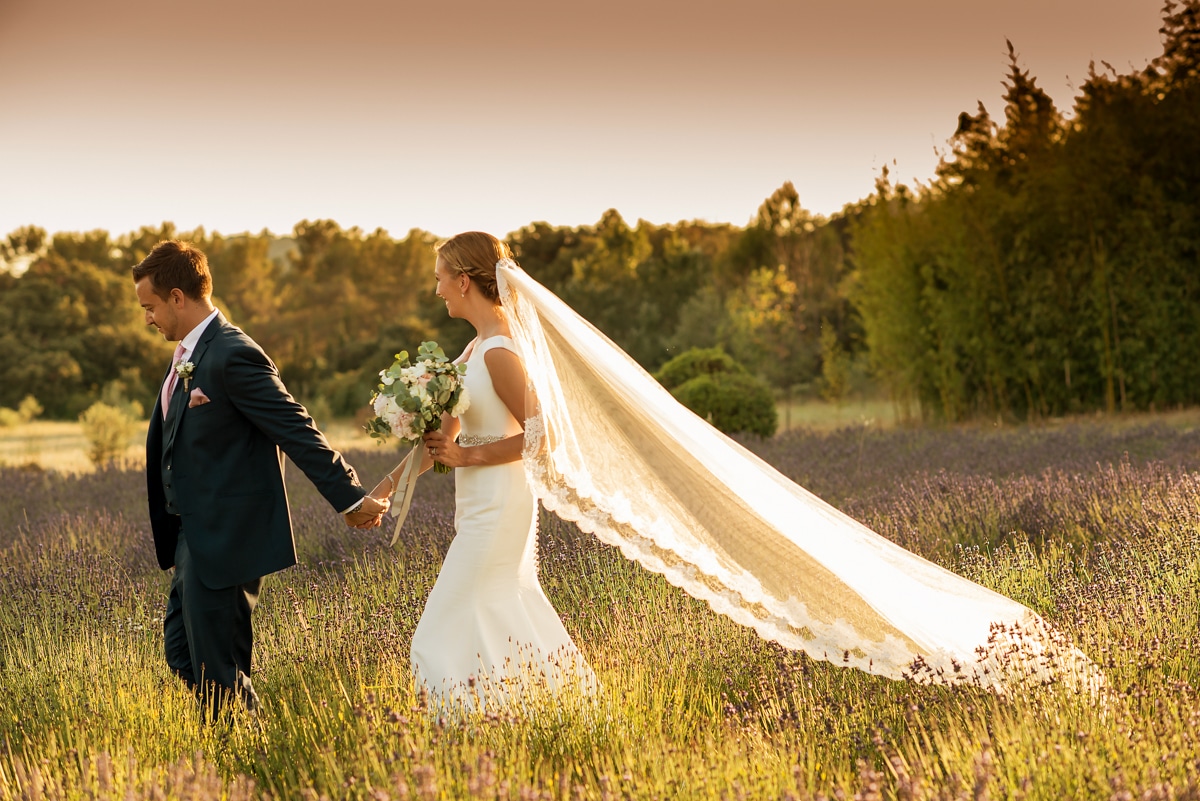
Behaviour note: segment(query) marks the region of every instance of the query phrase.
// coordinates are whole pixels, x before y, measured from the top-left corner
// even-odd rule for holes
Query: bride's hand
[[[442,431],[434,431],[426,434],[423,439],[426,450],[434,460],[452,468],[465,466],[465,458],[464,449],[458,446],[456,442]]]

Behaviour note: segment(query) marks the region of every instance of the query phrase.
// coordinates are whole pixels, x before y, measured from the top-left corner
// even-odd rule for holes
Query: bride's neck
[[[475,329],[479,340],[483,340],[493,336],[509,334],[509,325],[500,306],[496,305],[483,310],[474,318],[469,320]]]

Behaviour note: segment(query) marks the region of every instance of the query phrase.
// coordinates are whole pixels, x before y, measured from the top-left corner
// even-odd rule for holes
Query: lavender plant
[[[268,579],[256,619],[256,685],[266,704],[258,720],[207,727],[161,660],[161,612],[167,579],[153,561],[141,471],[116,466],[82,477],[0,467],[0,786],[0,798],[797,798],[1200,798],[1200,532],[1200,434],[1154,422],[1130,426],[1089,420],[1050,428],[803,432],[747,443],[776,466],[902,545],[1028,604],[1056,623],[1105,668],[1112,692],[1099,702],[1049,688],[1020,697],[893,682],[806,658],[754,637],[568,524],[543,515],[540,536],[542,583],[603,683],[598,708],[562,701],[511,714],[440,720],[411,686],[407,652],[412,633],[453,532],[453,478],[431,475],[419,485],[400,554],[386,548],[385,534],[346,529],[296,470],[288,473],[301,565]],[[349,455],[364,476],[390,468],[394,454],[371,451]]]

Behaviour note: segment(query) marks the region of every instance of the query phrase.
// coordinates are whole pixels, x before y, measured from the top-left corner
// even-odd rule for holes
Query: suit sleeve
[[[340,512],[359,502],[366,493],[353,469],[327,441],[303,406],[292,397],[283,384],[275,366],[261,349],[246,343],[233,349],[226,360],[224,368],[226,389],[232,404],[260,431],[277,445],[309,479],[332,506]]]

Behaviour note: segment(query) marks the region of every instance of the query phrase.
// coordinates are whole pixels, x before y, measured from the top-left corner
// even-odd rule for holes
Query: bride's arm
[[[510,463],[521,459],[524,446],[524,432],[496,442],[467,447],[459,446],[448,432],[434,432],[426,436],[426,453],[437,450],[436,460],[451,467],[483,466]],[[526,407],[530,400],[524,368],[516,354],[504,348],[493,348],[483,355],[496,393],[515,419],[523,426],[527,416]]]

